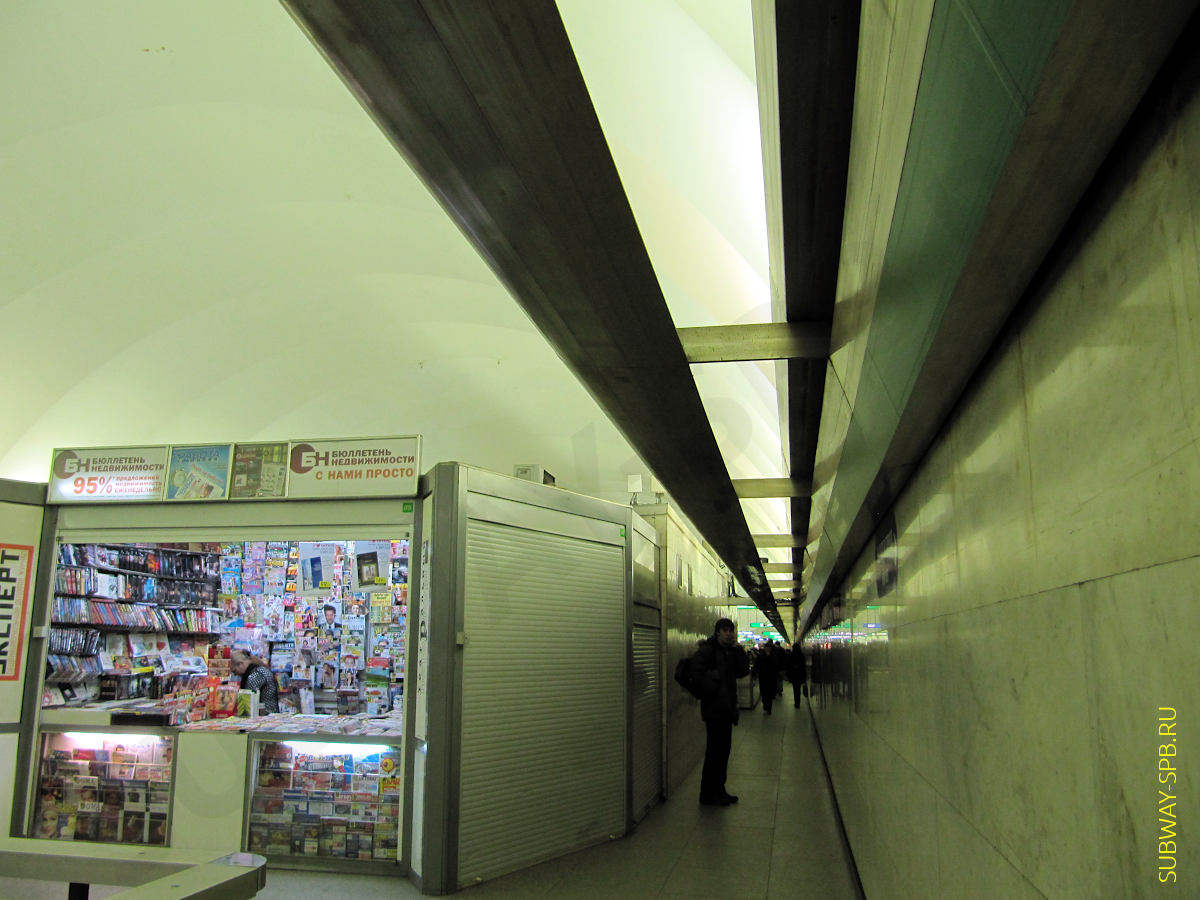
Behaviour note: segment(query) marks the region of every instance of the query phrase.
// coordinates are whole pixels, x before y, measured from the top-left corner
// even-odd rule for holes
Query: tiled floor
[[[743,714],[741,725],[734,731],[728,788],[742,798],[734,807],[703,807],[697,804],[699,767],[670,800],[655,808],[630,836],[469,888],[458,895],[467,900],[547,897],[628,900],[655,898],[662,900],[783,900],[857,900],[861,896],[842,846],[809,712],[783,701],[769,718],[759,709]],[[420,895],[406,879],[318,874],[271,870],[259,898],[266,900],[325,900],[343,896],[360,900],[414,900]],[[13,896],[0,877],[0,897]]]

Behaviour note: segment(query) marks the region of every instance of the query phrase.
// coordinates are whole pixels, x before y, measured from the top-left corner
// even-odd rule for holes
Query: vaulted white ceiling
[[[540,462],[570,490],[626,502],[626,474],[651,475],[281,5],[227,0],[190,3],[11,0],[0,6],[0,194],[6,214],[0,222],[0,382],[5,385],[0,447],[0,477],[44,481],[53,447],[421,433],[426,464],[453,459],[508,473],[515,463]],[[711,0],[560,0],[559,7],[675,323],[684,326],[770,321],[767,250],[750,6]],[[773,365],[742,363],[696,367],[696,380],[732,478],[775,477],[783,472]],[[783,501],[746,502],[752,532],[788,531]]]

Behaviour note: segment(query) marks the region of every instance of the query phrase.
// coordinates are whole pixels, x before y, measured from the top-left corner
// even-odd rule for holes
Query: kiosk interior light
[[[63,732],[63,736],[71,740],[76,747],[83,749],[102,749],[106,742],[116,742],[126,745],[144,746],[154,744],[161,740],[160,736],[152,735],[121,733],[89,732]]]
[[[357,758],[385,752],[391,749],[391,745],[383,744],[366,744],[288,740],[281,743],[298,752],[316,755],[348,754]]]

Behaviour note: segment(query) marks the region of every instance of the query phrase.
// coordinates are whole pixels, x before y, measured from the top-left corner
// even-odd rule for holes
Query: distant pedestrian
[[[800,700],[802,695],[807,696],[805,688],[808,676],[806,660],[799,644],[794,644],[790,652],[788,661],[787,676],[792,685],[794,704],[794,708],[799,708],[801,704]]]
[[[775,651],[773,642],[768,641],[762,648],[754,667],[757,677],[764,711],[765,715],[771,715],[774,701],[779,687],[779,658]]]
[[[699,799],[701,804],[727,806],[739,799],[725,790],[733,727],[739,720],[737,679],[749,675],[749,661],[743,648],[737,644],[736,626],[732,620],[722,617],[715,623],[713,635],[701,644],[691,660],[692,676],[702,687],[701,714],[706,727],[706,744]]]

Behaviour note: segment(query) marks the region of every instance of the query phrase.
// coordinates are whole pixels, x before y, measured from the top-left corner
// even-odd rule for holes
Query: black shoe
[[[729,798],[729,795],[713,796],[701,795],[699,799],[700,804],[704,805],[727,806],[732,802]]]
[[[735,795],[733,795],[726,793],[724,796],[724,798],[728,804],[732,804],[737,803],[739,798]]]

